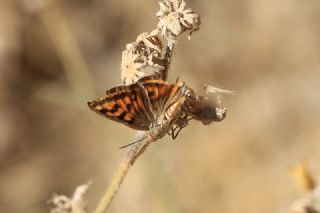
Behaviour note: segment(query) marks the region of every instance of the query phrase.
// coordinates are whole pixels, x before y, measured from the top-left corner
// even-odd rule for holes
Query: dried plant
[[[198,30],[200,23],[200,19],[199,15],[193,12],[190,8],[185,10],[186,2],[183,0],[166,0],[162,2],[159,2],[160,6],[160,10],[156,14],[159,19],[158,27],[161,31],[161,34],[170,42],[175,42],[177,39],[177,37],[186,31],[189,31],[189,39],[192,32]]]
[[[121,79],[124,85],[115,87],[107,91],[105,96],[97,100],[92,101],[88,103],[89,107],[99,114],[110,119],[126,125],[138,131],[138,132],[133,142],[123,147],[129,147],[127,152],[124,158],[121,162],[115,175],[109,187],[100,202],[95,212],[102,213],[106,211],[127,173],[129,169],[140,155],[145,151],[150,144],[168,134],[174,139],[178,136],[179,132],[188,125],[191,120],[197,120],[206,125],[216,122],[222,121],[226,115],[226,108],[222,107],[221,97],[225,94],[230,94],[230,91],[223,90],[210,86],[205,85],[205,95],[199,95],[184,82],[169,83],[167,78],[169,69],[176,43],[181,35],[186,31],[190,39],[191,33],[199,29],[200,21],[200,17],[190,9],[185,9],[186,5],[185,0],[165,0],[159,2],[160,8],[156,15],[159,19],[156,29],[140,34],[134,42],[126,45],[126,49],[122,52],[121,75]],[[213,98],[208,96],[213,94]]]
[[[78,186],[75,191],[72,197],[72,198],[62,195],[57,195],[55,194],[52,199],[48,201],[48,204],[53,206],[50,212],[53,213],[85,213],[87,208],[87,202],[85,199],[85,195],[86,195],[91,184],[91,182],[88,183],[83,185]]]

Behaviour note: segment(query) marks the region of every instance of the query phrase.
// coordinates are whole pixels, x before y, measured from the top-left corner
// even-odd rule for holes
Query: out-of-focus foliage
[[[205,83],[236,91],[236,95],[225,100],[228,110],[227,119],[221,123],[205,127],[199,123],[193,123],[184,130],[173,143],[168,136],[152,145],[137,162],[129,174],[112,205],[111,212],[171,212],[285,212],[291,201],[299,195],[299,190],[288,175],[288,168],[306,158],[312,168],[318,168],[320,144],[320,38],[320,2],[314,0],[304,1],[291,0],[275,1],[250,0],[234,1],[213,1],[187,1],[201,17],[200,31],[194,32],[191,42],[184,38],[178,45],[171,69],[169,78],[173,83],[178,75],[192,87],[201,92]],[[134,131],[124,126],[98,116],[87,108],[86,102],[103,94],[105,90],[121,83],[120,74],[121,53],[125,48],[125,44],[134,41],[139,33],[154,29],[157,21],[158,2],[143,0],[130,1],[91,0],[83,1],[76,0],[56,1],[53,5],[43,0],[0,1],[0,197],[0,212],[47,212],[46,202],[54,192],[70,195],[76,186],[91,180],[93,184],[88,195],[90,210],[94,208],[108,183],[123,153],[118,147],[127,144],[134,135]]]

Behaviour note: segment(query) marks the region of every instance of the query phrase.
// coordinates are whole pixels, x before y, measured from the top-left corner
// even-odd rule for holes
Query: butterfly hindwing
[[[152,81],[146,81],[143,85],[146,89],[147,90],[149,99],[154,110],[158,112],[157,115],[159,115],[165,112],[168,106],[172,104],[173,102],[177,101],[177,98],[180,97],[182,88],[181,89],[181,85],[173,84],[160,80],[156,80]]]

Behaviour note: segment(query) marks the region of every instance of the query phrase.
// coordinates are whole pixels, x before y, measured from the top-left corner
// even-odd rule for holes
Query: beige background
[[[209,1],[199,0],[186,2],[201,16],[202,23],[200,31],[194,33],[191,42],[183,36],[175,54],[169,77],[173,83],[178,75],[201,94],[203,84],[210,84],[237,91],[235,96],[227,98],[228,115],[224,122],[207,126],[194,122],[174,141],[167,137],[152,145],[133,167],[113,203],[110,212],[152,213],[173,212],[223,212],[228,213],[285,212],[292,201],[302,193],[288,174],[288,170],[306,158],[315,174],[319,174],[320,126],[320,38],[320,2],[315,0],[273,0]],[[104,91],[120,83],[120,67],[121,53],[127,43],[134,41],[139,33],[152,30],[157,22],[155,14],[158,9],[157,1],[135,0],[112,1],[108,0],[79,0],[57,1],[55,6],[43,6],[46,0],[21,1],[0,0],[0,19],[0,212],[48,212],[46,202],[54,192],[70,195],[75,187],[90,180],[94,183],[88,196],[90,211],[94,208],[111,178],[124,152],[117,148],[129,142],[135,134],[133,130],[98,116],[87,108],[86,102],[103,95]]]

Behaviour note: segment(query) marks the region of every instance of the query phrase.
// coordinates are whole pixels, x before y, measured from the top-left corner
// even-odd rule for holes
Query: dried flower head
[[[186,3],[185,0],[164,0],[163,2],[159,2],[160,6],[160,10],[156,14],[159,19],[158,27],[161,31],[161,34],[167,38],[168,40],[175,41],[179,35],[189,29],[189,39],[192,32],[198,30],[200,23],[200,19],[199,15],[193,12],[190,8],[185,10]]]
[[[121,74],[121,78],[124,84],[131,84],[135,82],[140,78],[146,76],[146,69],[148,66],[153,67],[158,67],[154,61],[161,59],[162,43],[160,39],[157,35],[159,30],[157,29],[149,33],[146,32],[141,34],[137,37],[136,42],[131,43],[126,45],[126,50],[122,52]]]
[[[48,202],[54,206],[53,210],[52,208],[50,212],[51,213],[70,213],[72,212],[72,208],[71,199],[66,196],[62,195],[59,195],[55,194],[51,200]]]
[[[51,213],[86,213],[87,203],[84,197],[86,195],[89,188],[92,183],[90,181],[89,183],[78,186],[75,191],[72,198],[70,198],[64,195],[59,195],[55,194],[52,199],[47,202],[53,206],[53,207],[50,212]]]
[[[147,60],[144,55],[142,55],[136,50],[135,45],[131,44],[127,44],[126,49],[122,54],[121,73],[121,78],[124,84],[130,84],[137,81],[137,80],[145,75],[143,70],[142,69],[146,67],[147,61],[146,63]]]

